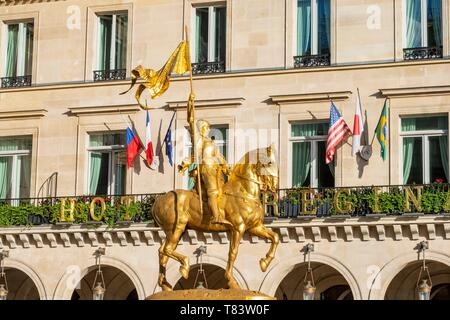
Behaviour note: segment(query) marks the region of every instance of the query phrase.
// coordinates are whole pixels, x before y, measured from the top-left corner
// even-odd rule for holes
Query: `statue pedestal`
[[[269,296],[259,292],[247,290],[237,289],[221,289],[217,290],[203,289],[191,289],[187,290],[163,291],[152,295],[146,298],[146,300],[276,300],[276,298]]]

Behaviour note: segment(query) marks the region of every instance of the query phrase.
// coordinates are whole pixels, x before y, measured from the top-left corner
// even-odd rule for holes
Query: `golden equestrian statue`
[[[227,293],[215,292],[217,298],[226,297],[238,299],[240,297],[252,297],[263,298],[263,294],[242,291],[233,275],[233,265],[237,256],[239,244],[245,232],[271,241],[271,246],[265,257],[260,260],[260,268],[264,273],[273,259],[279,242],[278,234],[264,226],[265,213],[260,197],[262,191],[276,192],[278,183],[278,169],[274,150],[272,146],[251,151],[245,154],[232,170],[218,148],[213,139],[209,138],[210,124],[204,120],[195,121],[195,95],[193,90],[192,71],[186,27],[186,40],[182,41],[159,72],[139,66],[132,71],[132,79],[130,88],[121,94],[129,92],[140,78],[144,80],[134,95],[141,109],[150,109],[140,102],[141,94],[147,90],[152,99],[160,97],[169,87],[171,73],[183,74],[189,72],[191,90],[187,105],[187,117],[193,146],[190,158],[184,160],[178,167],[180,172],[184,172],[191,167],[190,177],[194,178],[195,186],[194,190],[174,190],[158,197],[152,207],[152,214],[156,222],[167,235],[159,250],[159,261],[160,269],[158,283],[165,293],[172,290],[172,285],[166,280],[166,266],[170,257],[181,263],[180,272],[184,278],[188,278],[190,266],[188,258],[176,251],[178,243],[186,228],[207,232],[215,231],[220,232],[228,231],[230,235],[230,244],[228,261],[225,276],[230,289]],[[197,290],[202,298],[210,294]],[[177,296],[174,292],[171,297]],[[199,138],[197,132],[201,132]]]
[[[172,287],[166,278],[166,266],[170,257],[181,263],[180,270],[183,277],[187,279],[189,274],[189,261],[187,257],[176,251],[179,240],[187,228],[205,232],[217,231],[216,232],[230,231],[230,244],[228,260],[225,275],[229,289],[240,288],[233,275],[233,265],[237,256],[239,244],[245,232],[271,241],[271,246],[265,257],[260,260],[260,268],[264,273],[273,259],[279,240],[278,234],[265,227],[264,222],[265,213],[260,198],[261,191],[276,191],[278,182],[278,171],[273,146],[250,151],[236,164],[230,174],[227,182],[222,186],[217,194],[217,204],[219,211],[223,212],[226,223],[214,223],[210,206],[203,205],[203,214],[201,214],[199,196],[196,191],[180,190],[171,191],[157,198],[152,208],[152,213],[155,220],[165,233],[166,237],[159,250],[159,258],[160,270],[158,284],[165,291],[171,291]],[[217,165],[217,170],[203,169],[200,163],[201,179],[212,181],[217,178],[218,169],[225,164]],[[210,193],[208,189],[212,182],[202,183],[209,198]],[[184,168],[183,164],[180,168]]]

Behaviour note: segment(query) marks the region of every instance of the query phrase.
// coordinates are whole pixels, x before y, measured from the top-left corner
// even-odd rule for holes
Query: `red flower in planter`
[[[444,181],[444,179],[440,178],[438,178],[434,181],[437,183],[443,183]]]

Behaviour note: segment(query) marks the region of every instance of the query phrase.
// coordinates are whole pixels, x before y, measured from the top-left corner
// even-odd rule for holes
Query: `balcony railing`
[[[404,49],[404,60],[412,60],[433,59],[438,59],[443,57],[443,48],[442,46],[440,47],[426,47],[408,48]]]
[[[427,185],[354,187],[281,189],[274,193],[268,192],[261,194],[261,198],[267,217],[295,219],[328,218],[339,219],[353,217],[374,217],[378,218],[385,215],[403,215],[408,217],[429,214],[441,215],[450,217],[450,184],[436,183]],[[127,224],[134,222],[153,222],[151,211],[152,206],[158,194],[141,194],[137,195],[113,196],[99,196],[57,197],[0,200],[0,226],[55,224],[105,224],[111,226]]]
[[[224,73],[225,71],[225,62],[205,62],[201,63],[192,63],[192,73],[195,74],[205,74]]]
[[[31,74],[26,76],[6,77],[1,78],[1,87],[4,88],[13,88],[31,86],[32,78]]]
[[[329,66],[330,64],[330,54],[319,54],[317,55],[312,55],[294,56],[294,67],[297,68],[310,67]]]
[[[94,82],[101,81],[126,80],[126,69],[116,69],[114,70],[100,70],[94,71]]]

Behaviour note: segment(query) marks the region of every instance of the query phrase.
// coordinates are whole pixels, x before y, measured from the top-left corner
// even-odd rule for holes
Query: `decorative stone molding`
[[[280,219],[269,222],[265,225],[279,234],[281,244],[312,242],[329,242],[384,241],[389,238],[395,241],[417,241],[421,236],[430,240],[439,239],[450,239],[450,222],[441,216],[429,216],[425,215],[416,218],[413,222],[395,217],[385,217],[378,220],[368,220],[361,221],[361,218],[352,218],[341,221],[332,222],[328,219],[315,218],[307,222],[298,222],[299,220]],[[94,248],[104,246],[159,246],[165,238],[165,233],[161,229],[145,223],[134,223],[129,226],[111,229],[105,226],[98,226],[95,231],[85,226],[71,225],[63,229],[52,226],[33,227],[29,229],[18,228],[0,228],[0,247],[18,248],[69,247],[76,246],[80,247],[89,246]],[[218,244],[225,245],[230,241],[228,232],[221,232],[217,233],[188,230],[180,241],[180,245]],[[262,242],[261,238],[246,234],[241,243],[255,243]]]
[[[450,94],[450,86],[439,86],[417,87],[404,88],[400,88],[378,89],[383,97],[390,98],[412,97],[419,96],[439,95]]]
[[[195,100],[195,108],[235,108],[241,106],[246,99],[239,97],[237,98],[214,99],[204,100]],[[168,102],[167,104],[170,109],[180,109],[187,108],[187,101],[175,101],[173,102]]]
[[[63,1],[67,1],[65,0],[0,0],[0,6],[11,6],[28,4],[41,3],[46,2],[44,3],[50,2]]]
[[[279,95],[270,96],[271,101],[276,104],[292,104],[318,102],[323,102],[331,100],[337,101],[349,99],[352,93],[351,91],[336,91],[334,92],[307,93],[303,94]]]
[[[93,115],[104,114],[109,114],[124,113],[126,114],[139,112],[140,108],[134,105],[119,105],[117,106],[103,106],[81,107],[77,107],[69,108],[70,114],[77,116]]]
[[[45,116],[47,112],[47,110],[43,109],[35,109],[31,110],[18,110],[4,111],[0,112],[0,120],[14,120],[29,119],[40,118]]]

